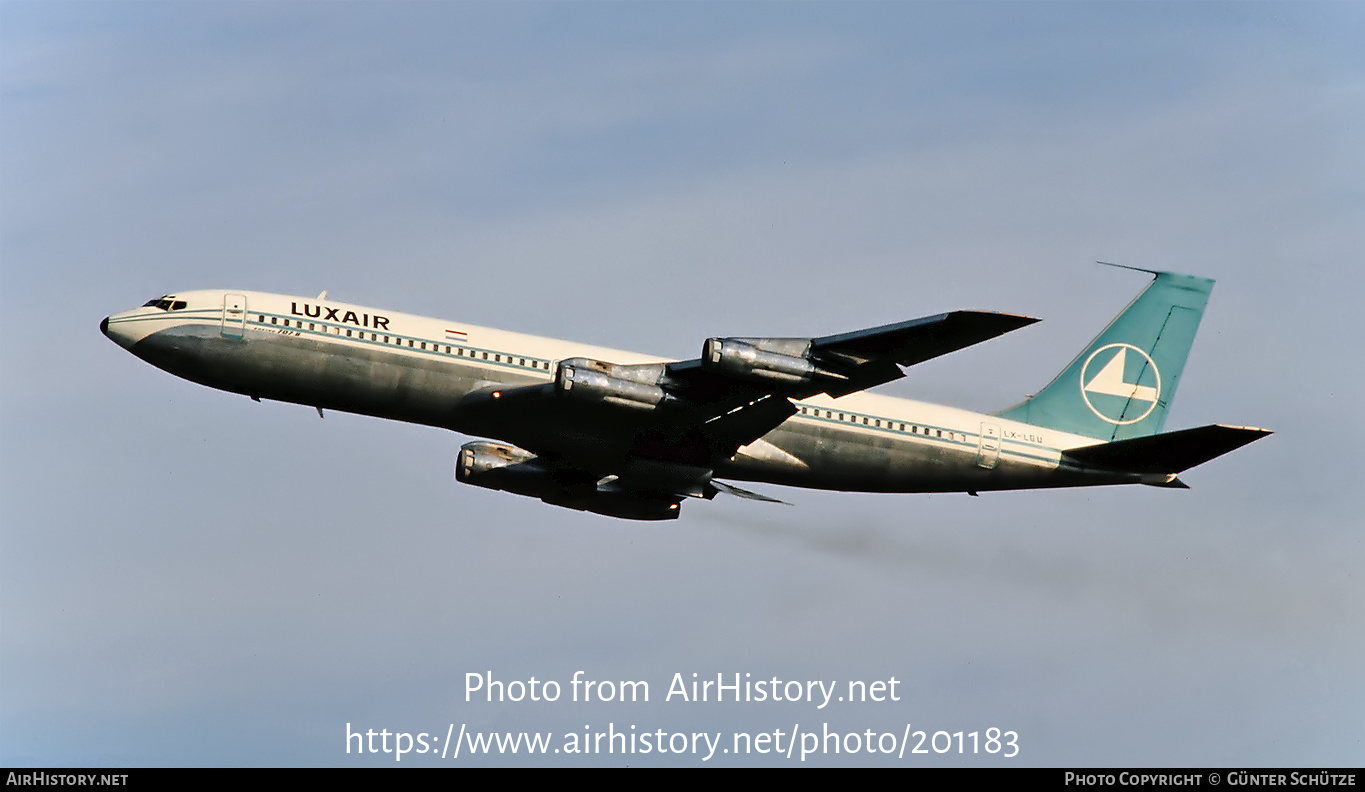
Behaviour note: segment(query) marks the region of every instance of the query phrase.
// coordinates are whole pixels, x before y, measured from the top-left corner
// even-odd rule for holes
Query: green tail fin
[[[1114,440],[1148,436],[1160,433],[1214,282],[1210,279],[1176,273],[1142,270],[1156,276],[1146,289],[1105,328],[1044,390],[1023,403],[997,414],[1004,418],[1103,440]]]

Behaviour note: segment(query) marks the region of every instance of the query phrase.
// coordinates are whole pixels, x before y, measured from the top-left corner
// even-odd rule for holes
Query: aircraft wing
[[[851,332],[815,338],[765,338],[731,337],[706,339],[701,358],[667,363],[625,365],[579,357],[560,361],[553,383],[512,388],[491,388],[469,395],[461,405],[471,415],[478,413],[481,426],[498,428],[497,436],[551,461],[562,471],[577,471],[586,476],[617,476],[614,486],[633,492],[708,497],[716,491],[709,478],[716,464],[773,430],[797,411],[791,400],[823,393],[838,397],[904,376],[902,368],[981,342],[1038,321],[1030,317],[975,311],[959,311]]]
[[[709,338],[700,359],[669,364],[668,371],[678,393],[700,403],[721,402],[740,394],[769,393],[799,399],[822,393],[836,397],[872,387],[905,376],[901,369],[981,342],[1034,323],[1037,318],[985,311],[956,311],[882,326],[815,338]]]

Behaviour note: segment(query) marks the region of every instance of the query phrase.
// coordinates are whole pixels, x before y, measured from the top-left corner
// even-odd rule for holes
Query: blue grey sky
[[[800,3],[5,3],[0,15],[0,757],[4,765],[393,765],[393,756],[346,754],[345,725],[393,731],[497,730],[723,732],[803,729],[864,732],[1016,730],[1020,755],[812,756],[805,764],[976,765],[1359,765],[1365,757],[1365,542],[1359,508],[1362,372],[1357,314],[1365,236],[1365,9],[1354,3]],[[309,295],[687,359],[712,335],[819,335],[968,307],[1042,316],[1040,325],[918,367],[880,392],[983,410],[1003,409],[1044,385],[1146,282],[1140,274],[1094,266],[1098,259],[1218,279],[1167,425],[1171,430],[1217,422],[1264,426],[1277,434],[1185,475],[1193,491],[1125,488],[967,495],[859,495],[765,488],[794,507],[724,499],[686,504],[679,522],[641,526],[454,483],[458,434],[222,394],[172,377],[130,356],[98,334],[99,319],[176,289],[231,288]],[[806,703],[688,704],[663,700],[673,673],[801,680],[899,679],[902,701],[817,709]],[[566,682],[581,669],[587,678],[648,680],[650,703],[465,703],[465,673]],[[408,755],[402,764],[799,764],[782,756],[637,755],[451,758]]]

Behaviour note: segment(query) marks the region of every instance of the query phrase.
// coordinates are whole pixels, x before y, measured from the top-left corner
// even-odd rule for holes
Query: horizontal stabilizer
[[[1172,474],[1181,472],[1232,451],[1271,433],[1266,429],[1220,425],[1211,425],[1202,427],[1124,440],[1067,450],[1062,453],[1067,460],[1089,467],[1122,472]]]

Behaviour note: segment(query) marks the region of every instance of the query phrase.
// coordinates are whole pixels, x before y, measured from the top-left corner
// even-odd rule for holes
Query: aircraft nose
[[[135,310],[106,317],[100,321],[100,331],[112,341],[126,349],[131,349],[135,343],[147,334],[147,329],[142,323],[137,321],[139,317]]]

